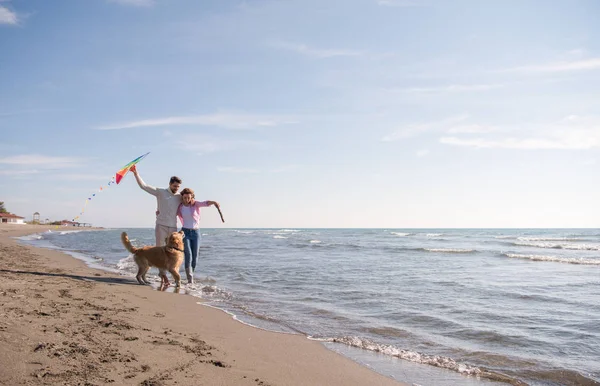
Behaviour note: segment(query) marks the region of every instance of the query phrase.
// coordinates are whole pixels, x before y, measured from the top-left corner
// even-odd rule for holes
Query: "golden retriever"
[[[134,255],[134,260],[138,266],[138,271],[136,278],[140,284],[149,284],[146,279],[146,275],[151,266],[158,267],[161,280],[161,289],[168,287],[170,284],[166,274],[166,270],[171,273],[176,283],[176,287],[180,287],[181,283],[181,278],[179,272],[180,267],[184,259],[184,246],[183,242],[184,232],[172,232],[166,239],[166,246],[146,246],[137,248],[132,245],[125,231],[121,235],[121,240],[126,249]]]

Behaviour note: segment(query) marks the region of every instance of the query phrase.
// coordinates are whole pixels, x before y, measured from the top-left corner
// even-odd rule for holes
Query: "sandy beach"
[[[1,225],[0,230],[0,377],[0,384],[13,385],[59,384],[78,385],[318,385],[401,385],[397,381],[379,374],[344,357],[303,336],[270,332],[244,325],[218,309],[198,305],[198,298],[167,292],[159,292],[148,286],[140,286],[130,278],[91,268],[81,261],[60,252],[19,245],[12,237],[46,231],[51,227],[22,225]]]

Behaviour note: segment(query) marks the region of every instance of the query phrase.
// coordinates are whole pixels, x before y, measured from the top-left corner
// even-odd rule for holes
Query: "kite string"
[[[71,221],[75,221],[81,217],[85,212],[86,207],[89,201],[91,201],[96,195],[96,194],[101,192],[106,189],[111,186],[110,185],[115,183],[115,178],[113,175],[110,180],[106,185],[107,186],[101,186],[98,190],[85,200],[84,205],[81,211],[78,216],[75,216]]]

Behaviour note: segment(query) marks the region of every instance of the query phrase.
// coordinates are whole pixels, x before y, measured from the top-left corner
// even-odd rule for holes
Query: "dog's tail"
[[[128,251],[133,254],[139,249],[137,248],[135,248],[131,243],[126,232],[123,232],[121,235],[121,240],[123,244]]]

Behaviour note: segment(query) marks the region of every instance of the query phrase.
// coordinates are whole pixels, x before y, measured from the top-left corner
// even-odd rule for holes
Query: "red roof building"
[[[24,217],[9,213],[0,213],[0,223],[17,224],[25,224],[24,221]]]

